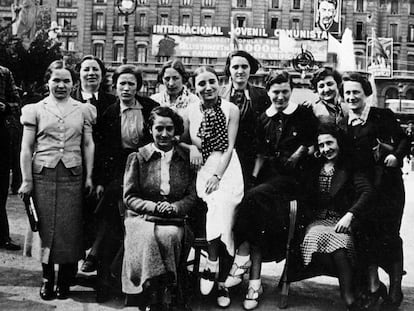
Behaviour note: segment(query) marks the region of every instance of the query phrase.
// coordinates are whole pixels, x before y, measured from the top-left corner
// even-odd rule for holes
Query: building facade
[[[154,25],[164,26],[219,27],[227,37],[232,26],[239,28],[263,29],[269,33],[276,29],[305,30],[312,31],[315,27],[315,15],[319,0],[160,0],[134,0],[138,3],[135,12],[128,17],[129,30],[127,38],[127,61],[141,66],[148,82],[145,86],[150,93],[156,87],[156,74],[159,69],[171,56],[160,53],[154,53]],[[387,55],[392,61],[392,75],[388,77],[376,77],[379,106],[384,106],[387,99],[402,99],[414,100],[414,87],[411,83],[414,79],[414,0],[338,0],[340,16],[336,17],[340,26],[339,32],[343,32],[345,28],[351,28],[353,35],[357,70],[365,71],[367,67],[367,39],[375,34],[378,38],[392,38],[392,55]],[[110,67],[115,67],[121,64],[124,52],[124,28],[125,16],[117,9],[117,0],[44,0],[40,3],[51,8],[52,20],[56,20],[62,28],[61,40],[64,48],[69,51],[97,55]],[[207,57],[189,56],[184,54],[180,57],[190,71],[202,64],[213,65],[219,72],[224,68],[225,57]],[[290,59],[261,59],[262,66],[261,75],[273,68],[290,68],[294,72]],[[335,66],[335,57],[328,54],[327,60],[316,62],[317,66],[326,65]],[[298,81],[305,84],[309,75],[297,73]],[[253,38],[252,33],[240,34],[238,38]],[[0,7],[8,5],[13,1],[0,0]],[[185,33],[183,37],[189,38]]]

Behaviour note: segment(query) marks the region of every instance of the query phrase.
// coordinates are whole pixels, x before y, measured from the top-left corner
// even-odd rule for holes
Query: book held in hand
[[[37,232],[38,230],[38,217],[32,197],[29,197],[29,199],[24,200],[25,207],[26,211],[29,221],[31,229],[33,232]]]

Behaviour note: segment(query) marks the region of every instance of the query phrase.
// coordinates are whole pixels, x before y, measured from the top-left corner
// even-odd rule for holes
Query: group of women
[[[194,95],[190,90],[188,74],[179,60],[168,61],[159,73],[161,91],[149,98],[136,95],[142,85],[142,76],[134,65],[121,65],[112,76],[116,97],[101,92],[105,70],[102,61],[87,55],[79,65],[80,85],[71,97],[75,75],[62,61],[54,61],[44,75],[51,94],[39,102],[23,108],[21,120],[24,126],[21,161],[23,182],[19,192],[25,198],[32,194],[39,216],[43,280],[40,292],[42,299],[66,298],[80,259],[85,257],[82,235],[85,201],[96,219],[95,239],[81,269],[88,272],[98,269],[97,301],[106,300],[117,281],[126,295],[126,304],[154,310],[167,310],[185,304],[183,280],[184,263],[191,246],[192,232],[186,217],[202,200],[207,207],[205,226],[208,258],[200,280],[200,292],[208,296],[216,286],[217,306],[228,307],[231,301],[229,288],[243,282],[243,274],[249,273],[249,281],[243,307],[248,310],[257,308],[263,289],[261,282],[261,263],[265,261],[282,261],[286,250],[290,200],[297,200],[299,204],[296,243],[301,265],[305,269],[318,260],[335,266],[339,280],[341,295],[349,310],[364,310],[375,306],[382,295],[385,304],[398,308],[403,298],[401,280],[403,273],[402,241],[399,234],[404,204],[404,189],[400,168],[409,142],[390,111],[367,106],[367,98],[372,92],[368,80],[358,72],[342,76],[328,67],[315,73],[312,83],[320,98],[316,103],[300,105],[289,100],[293,90],[292,77],[285,71],[270,72],[265,82],[265,89],[251,85],[248,78],[259,69],[259,62],[243,50],[229,54],[225,70],[230,82],[221,88],[217,74],[211,67],[199,67],[193,74]],[[378,267],[384,268],[390,276],[389,291],[378,279]],[[357,269],[365,273],[356,287],[354,276]],[[59,264],[56,291],[54,287],[54,264]],[[92,203],[86,199],[94,195],[100,200]],[[116,263],[118,258],[121,263],[117,274]]]

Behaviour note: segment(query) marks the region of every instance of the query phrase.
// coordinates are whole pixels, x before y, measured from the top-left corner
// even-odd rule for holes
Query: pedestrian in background
[[[4,248],[8,250],[20,250],[20,246],[16,244],[11,240],[7,215],[6,204],[8,195],[9,187],[11,157],[11,149],[10,134],[8,129],[6,126],[6,118],[13,113],[12,106],[15,109],[19,107],[20,99],[17,87],[16,87],[12,73],[6,67],[0,66],[0,145],[1,149],[0,156],[0,234],[0,248]]]
[[[77,263],[83,256],[83,192],[92,193],[92,174],[94,151],[94,144],[92,136],[92,126],[96,120],[96,108],[89,104],[84,104],[75,100],[70,97],[76,75],[60,59],[51,63],[45,73],[45,79],[50,92],[49,96],[35,104],[27,105],[23,108],[21,120],[24,127],[22,140],[21,163],[23,181],[18,193],[26,200],[32,195],[39,218],[39,233],[41,241],[41,248],[38,256],[42,264],[43,277],[40,295],[42,299],[49,300],[55,298],[64,299],[68,297],[70,287],[77,269]],[[56,290],[54,290],[55,273],[54,268],[55,263],[59,265]]]

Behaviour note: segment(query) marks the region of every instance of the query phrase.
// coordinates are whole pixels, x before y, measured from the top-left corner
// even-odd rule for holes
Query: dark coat
[[[257,119],[271,104],[265,89],[248,84],[248,88],[252,106],[252,113],[245,116],[239,120],[239,126],[235,144],[235,148],[239,157],[241,164],[245,181],[246,181],[246,177],[250,177],[252,173],[257,152],[256,137]],[[231,85],[227,84],[220,89],[219,95],[230,102],[231,89]]]
[[[98,150],[99,156],[98,163],[95,163],[97,168],[96,185],[106,185],[116,180],[117,184],[121,185],[126,162],[128,155],[135,150],[125,150],[122,145],[121,126],[120,105],[119,100],[106,109],[102,116],[102,126],[101,130],[103,134],[103,140],[102,147]],[[146,123],[153,108],[160,105],[148,97],[137,96],[137,100],[143,107],[142,111],[144,122],[144,137],[140,143],[140,147],[151,141],[151,137],[147,128],[146,127]]]

